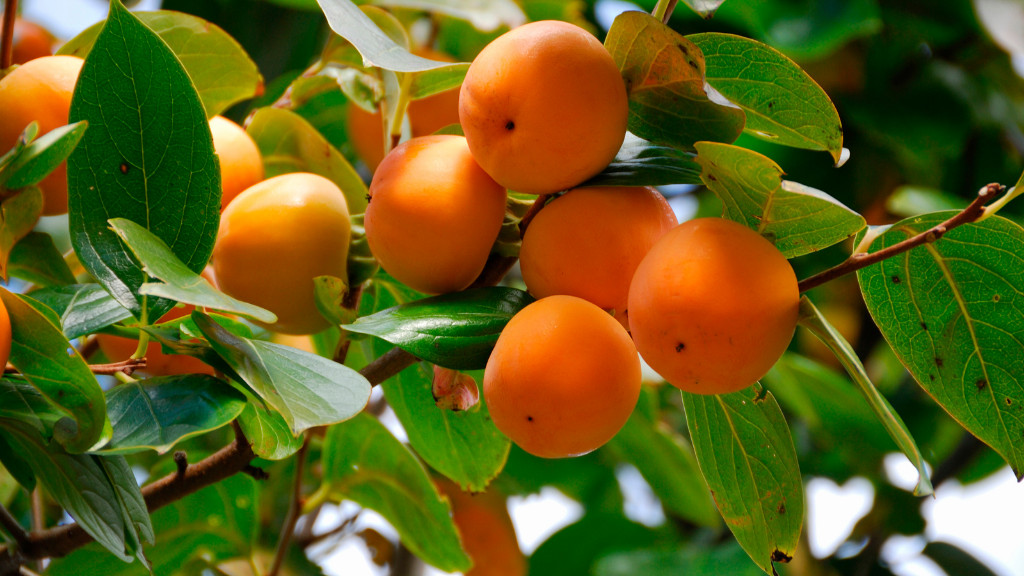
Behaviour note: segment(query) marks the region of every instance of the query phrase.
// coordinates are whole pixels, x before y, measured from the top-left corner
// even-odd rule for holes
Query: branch
[[[922,233],[881,250],[871,253],[859,252],[852,255],[839,265],[816,274],[799,282],[798,287],[800,292],[803,293],[827,282],[910,250],[921,245],[935,242],[951,230],[962,225],[976,221],[984,215],[986,203],[1005,190],[1003,186],[993,183],[982,188],[975,199],[963,210],[944,222]]]
[[[265,576],[277,576],[279,572],[288,548],[291,542],[300,513],[302,505],[302,482],[308,448],[310,443],[309,437],[306,437],[296,456],[296,464],[292,495],[287,513],[281,530],[272,565]]]
[[[8,68],[13,64],[13,36],[15,19],[17,11],[18,0],[6,0],[2,23],[2,29],[0,29],[0,70]]]
[[[12,536],[19,547],[25,547],[29,541],[29,534],[2,504],[0,506],[0,525]]]
[[[98,375],[114,375],[120,373],[131,376],[135,370],[141,369],[146,367],[147,363],[145,358],[129,359],[118,362],[102,364],[95,364],[89,365],[91,372]],[[10,364],[6,364],[4,371],[5,374],[16,373],[21,373],[18,369]]]

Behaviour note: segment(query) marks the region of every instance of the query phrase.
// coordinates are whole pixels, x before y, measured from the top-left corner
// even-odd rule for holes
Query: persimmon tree
[[[108,17],[60,46],[58,54],[83,59],[63,127],[31,116],[46,102],[29,89],[7,90],[19,105],[0,108],[0,128],[19,135],[0,150],[0,297],[10,325],[0,322],[0,344],[12,342],[0,389],[0,574],[319,574],[326,549],[361,539],[392,574],[412,574],[420,564],[473,574],[888,574],[879,552],[887,537],[924,533],[919,501],[941,483],[1024,471],[1024,231],[1015,198],[1023,189],[1024,82],[1003,47],[1006,23],[991,20],[986,0],[920,8],[917,3],[859,0],[832,11],[813,2],[643,0],[602,29],[591,0],[266,0],[165,0],[163,11],[134,13],[112,0]],[[508,30],[539,20],[565,20],[595,34],[619,70],[628,99],[628,129],[617,155],[596,174],[566,188],[636,191],[638,203],[658,189],[673,203],[750,228],[797,274],[800,297],[796,335],[783,355],[750,349],[749,357],[773,366],[758,382],[726,395],[683,392],[648,375],[635,406],[600,408],[629,419],[607,443],[588,454],[556,460],[531,455],[569,442],[532,436],[529,452],[513,444],[489,415],[483,371],[505,325],[536,299],[515,266],[523,237],[547,205],[570,206],[565,189],[536,195],[509,189],[501,227],[481,263],[451,261],[471,238],[449,238],[449,224],[424,234],[433,242],[409,242],[423,198],[414,196],[371,224],[388,232],[394,259],[441,295],[419,293],[381,269],[364,226],[373,171],[387,153],[430,124],[450,144],[463,133],[449,110],[476,54]],[[222,177],[233,154],[215,149],[209,121],[222,115],[240,122],[264,164],[245,170],[280,183],[316,179],[331,208],[289,212],[260,204],[259,221],[239,224],[247,210],[232,211],[231,233],[245,254],[207,269],[221,230]],[[876,490],[873,507],[848,536],[855,551],[816,560],[806,541],[804,484],[811,476],[843,481],[866,476]],[[507,496],[534,494],[550,485],[580,504],[585,514],[522,558],[502,503]],[[533,341],[525,319],[507,339],[529,353],[496,360],[557,388],[569,342],[575,375],[616,372],[592,369],[571,332]],[[696,332],[742,328],[765,303],[756,293],[733,307],[721,278],[698,276],[701,320],[718,310],[738,310],[727,326],[701,324]],[[666,518],[652,527],[627,518],[617,470],[637,469]],[[930,541],[923,551],[949,574],[991,572],[963,549]],[[6,0],[0,38],[0,99],[12,75],[17,1]],[[608,124],[578,114],[589,102],[581,97],[547,119],[541,130],[563,137],[559,117],[606,137]],[[883,456],[900,452],[919,472],[913,492],[892,486],[882,469]],[[423,173],[442,183],[443,160],[410,170],[393,156],[380,165],[402,177],[392,193],[406,193]],[[634,296],[645,317],[666,318],[657,307],[665,287],[649,277]],[[622,348],[629,321],[609,322],[597,306],[581,311]],[[43,184],[66,169],[67,215],[47,201]],[[583,274],[553,241],[536,249],[558,269]],[[305,264],[326,245],[340,256],[327,276]],[[129,359],[107,357],[99,337],[131,339]],[[382,515],[398,538],[384,536],[361,521],[362,509]],[[510,394],[502,398],[502,417],[533,420]],[[708,353],[714,374],[734,374],[731,356]],[[629,253],[600,268],[635,269],[642,255]],[[538,155],[545,171],[561,169],[559,151]],[[537,408],[557,419],[577,408],[540,403]],[[354,513],[327,522],[326,512],[347,501]],[[474,115],[489,83],[474,75]],[[545,72],[525,66],[512,74],[518,83]],[[628,235],[602,220],[586,231]],[[288,310],[288,323],[255,302]],[[291,234],[332,235],[284,244]],[[303,223],[327,211],[331,226]],[[501,150],[488,161],[516,167]],[[534,130],[509,120],[502,130]],[[458,268],[472,277],[443,277]]]

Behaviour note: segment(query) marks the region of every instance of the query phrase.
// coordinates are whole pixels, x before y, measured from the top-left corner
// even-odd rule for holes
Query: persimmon
[[[449,480],[438,480],[437,484],[443,494],[449,498],[452,510],[452,517],[460,536],[463,547],[473,562],[473,567],[463,576],[525,576],[527,572],[526,561],[520,549],[514,526],[509,515],[504,497],[493,488],[483,493],[473,494],[465,492]]]
[[[219,157],[222,187],[221,207],[222,211],[239,193],[264,179],[264,169],[260,152],[254,141],[242,127],[228,119],[221,116],[216,116],[209,121],[212,134],[215,151]]]
[[[351,232],[350,216],[344,194],[334,183],[319,175],[308,173],[290,173],[267,179],[247,189],[234,199],[223,212],[212,258],[212,266],[218,287],[227,294],[271,311],[279,318],[275,324],[264,326],[271,330],[288,334],[313,334],[330,326],[315,306],[314,278],[323,274],[347,279],[347,261]]]
[[[407,112],[412,137],[428,136],[440,129],[459,122],[459,86],[408,103]],[[371,171],[375,171],[384,157],[384,129],[382,116],[379,111],[372,113],[353,103],[349,103],[347,116],[348,130],[352,144],[357,154]],[[421,48],[413,52],[417,55],[432,60],[444,62],[455,62],[450,56],[427,48]]]
[[[8,311],[2,301],[0,301],[0,366],[6,366],[10,356],[11,348],[13,341],[13,337],[12,328]]]
[[[507,195],[505,190],[485,173],[474,160],[463,136],[436,135],[412,139],[399,146],[386,157],[377,170],[370,185],[370,199],[364,222],[369,247],[384,269],[400,281],[419,291],[436,294],[461,290],[469,286],[482,270],[503,222]]]
[[[23,64],[34,59],[52,55],[56,39],[46,28],[34,22],[17,17],[14,24],[12,48],[12,63],[17,64]]]
[[[637,269],[630,287],[628,302],[630,330],[637,349],[648,364],[674,386],[692,393],[717,394],[737,391],[753,384],[770,369],[786,349],[793,335],[798,317],[799,291],[795,274],[785,257],[767,240],[756,232],[740,224],[720,218],[702,218],[682,223],[667,234],[650,250]]]
[[[600,447],[613,437],[628,419],[639,397],[641,382],[641,367],[637,353],[627,332],[611,315],[589,302],[573,296],[557,295],[536,301],[517,313],[508,323],[499,337],[486,365],[483,385],[484,397],[495,425],[514,442],[526,451],[539,457],[557,458],[584,454]]]
[[[522,241],[520,260],[522,275],[528,289],[536,297],[565,294],[581,297],[607,310],[613,310],[616,318],[624,322],[630,281],[639,263],[657,240],[678,224],[670,205],[657,190],[647,187],[594,187],[574,189],[546,205],[531,222]]]
[[[593,35],[575,25],[559,21],[539,21],[520,26],[500,36],[485,47],[470,65],[460,93],[460,120],[472,153],[485,171],[506,188],[519,192],[538,194],[568,189],[595,175],[607,166],[621,147],[627,127],[628,105],[625,84],[613,59],[604,47]]]
[[[83,59],[70,56],[47,56],[32,60],[20,66],[0,80],[0,140],[0,153],[12,148],[27,125],[34,120],[38,123],[40,135],[67,124],[72,94],[83,64]],[[39,183],[44,202],[43,215],[55,215],[67,213],[67,180],[66,163],[62,163],[59,167]]]
[[[214,369],[197,358],[190,356],[163,353],[160,343],[152,340],[148,343],[145,355],[146,359],[146,367],[139,371],[154,376],[164,376],[197,373],[214,375]],[[98,334],[97,338],[100,348],[111,362],[116,362],[128,359],[137,349],[139,340],[104,334]],[[174,308],[160,318],[159,322],[166,322],[189,315],[196,308],[191,305],[183,305]]]

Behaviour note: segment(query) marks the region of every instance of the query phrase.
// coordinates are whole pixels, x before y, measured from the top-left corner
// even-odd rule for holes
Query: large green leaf
[[[69,339],[80,337],[131,317],[131,313],[111,297],[109,293],[97,284],[74,284],[33,291],[30,296],[52,309],[59,315],[64,336]]]
[[[112,439],[100,451],[106,453],[128,453],[150,450],[165,453],[181,440],[204,433],[228,424],[242,412],[246,402],[245,396],[223,381],[208,375],[192,374],[151,378],[122,384],[112,388],[106,393],[107,405],[113,431]]]
[[[1002,217],[995,216],[951,230],[936,243],[926,244],[858,271],[858,277],[865,303],[883,335],[920,385],[962,426],[989,445],[1009,463],[1018,479],[1024,478],[1024,334],[1024,238],[1024,228]],[[870,250],[874,252],[926,231],[957,213],[949,210],[899,221],[872,242]]]
[[[135,12],[136,16],[165,42],[177,57],[195,86],[209,119],[221,113],[233,104],[253,97],[263,92],[263,80],[256,65],[237,42],[217,25],[192,15],[179,12],[161,10],[152,12]],[[86,58],[92,50],[102,27],[102,22],[88,28],[62,46],[58,53]]]
[[[478,369],[484,367],[496,341],[507,322],[520,310],[534,300],[526,291],[503,287],[486,287],[432,297],[400,305],[358,319],[353,323],[342,326],[347,331],[377,336],[427,361],[453,369]]]
[[[324,441],[322,461],[325,485],[332,499],[349,500],[380,513],[398,532],[403,544],[424,561],[444,571],[466,571],[472,564],[462,548],[448,507],[422,465],[378,420],[364,413],[346,422],[330,428]]]
[[[171,249],[192,271],[201,272],[211,255],[219,221],[220,207],[220,172],[203,106],[184,68],[164,42],[115,0],[111,4],[109,16],[82,68],[71,104],[70,121],[89,120],[90,127],[68,161],[69,223],[73,245],[84,267],[139,319],[156,320],[175,304],[171,301],[144,297],[138,290],[147,279],[141,267],[108,226],[109,218],[127,218],[147,228],[169,245]]]
[[[42,214],[44,203],[42,194],[39,188],[35,186],[31,186],[19,190],[5,197],[0,205],[0,275],[6,281],[9,276],[8,263],[12,255],[13,249],[18,242],[30,234]],[[0,193],[4,188],[0,187]]]
[[[300,116],[293,112],[277,108],[260,108],[249,121],[247,131],[259,147],[268,178],[282,174],[294,172],[312,172],[328,178],[340,188],[345,196],[350,214],[355,215],[365,213],[368,191],[362,179],[341,153],[330,144],[316,129]]]
[[[101,439],[107,419],[103,393],[89,367],[56,326],[49,319],[20,297],[0,287],[0,296],[10,318],[13,341],[11,346],[10,361],[33,387],[39,390],[49,402],[70,417],[62,421],[55,431],[55,438],[72,452],[84,452]]]
[[[655,186],[673,184],[700,184],[701,167],[695,162],[693,153],[680,151],[674,148],[653,144],[627,131],[622,147],[612,161],[604,170],[579,186]]]
[[[828,96],[814,80],[794,62],[780,52],[760,42],[739,36],[719,33],[704,33],[687,36],[703,52],[706,63],[705,75],[708,83],[746,112],[746,131],[754,136],[779,144],[801,148],[828,151],[838,163],[842,153],[843,132],[838,113]]]
[[[682,393],[688,428],[700,467],[725,522],[748,555],[767,573],[771,573],[775,562],[788,562],[796,550],[804,515],[804,497],[802,480],[793,441],[783,415],[773,395],[758,384],[741,391],[720,395],[705,395]]]
[[[146,283],[139,288],[140,293],[168,298],[181,302],[247,316],[265,322],[272,323],[278,320],[274,314],[262,308],[233,298],[217,290],[204,278],[182,262],[160,238],[142,226],[130,220],[118,218],[110,220],[111,229],[120,237],[142,265],[143,269],[149,276],[164,281],[164,283]]]
[[[738,137],[744,127],[744,112],[719,97],[713,98],[706,90],[704,57],[697,46],[649,14],[636,11],[628,11],[617,16],[606,37],[605,46],[611,54],[625,79],[629,98],[629,130],[639,136],[656,143],[691,151],[695,142],[706,140],[731,143]]]
[[[236,336],[220,326],[204,313],[194,311],[192,318],[217,352],[257,395],[281,414],[288,423],[294,435],[314,426],[322,426],[347,420],[362,411],[369,399],[371,385],[362,375],[352,369],[322,357],[287,346]]]
[[[788,259],[816,251],[846,239],[864,228],[866,223],[863,217],[823,192],[783,179],[784,171],[770,159],[758,153],[736,146],[707,142],[697,143],[698,155],[696,159],[703,169],[701,177],[705,184],[723,201],[724,217],[744,224],[772,241]]]
[[[11,251],[7,269],[10,276],[19,278],[40,286],[60,286],[75,283],[75,278],[63,257],[56,247],[52,237],[44,232],[33,231],[29,233],[16,244]]]
[[[513,0],[477,0],[470,2],[455,0],[373,0],[373,4],[389,7],[406,8],[428,11],[439,14],[443,14],[468,21],[479,30],[487,32],[495,30],[502,26],[513,28],[525,23],[526,17],[519,5]]]

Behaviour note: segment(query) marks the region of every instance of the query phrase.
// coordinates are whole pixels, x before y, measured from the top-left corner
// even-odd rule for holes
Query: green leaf
[[[280,413],[267,408],[263,402],[255,397],[250,397],[238,419],[239,424],[245,436],[250,443],[255,454],[261,458],[268,460],[281,460],[290,456],[298,451],[303,443],[303,437],[294,435],[288,423]]]
[[[14,445],[6,440],[3,430],[3,426],[0,422],[0,467],[0,476],[7,472],[17,483],[28,491],[33,491],[37,487],[35,474],[31,466],[31,459],[28,454],[23,453]],[[16,485],[13,491],[17,491]]]
[[[312,172],[328,178],[340,188],[345,196],[350,214],[355,215],[365,213],[368,191],[362,179],[341,153],[336,150],[318,131],[299,115],[287,110],[275,108],[260,108],[250,120],[247,131],[257,144],[264,162],[267,178],[291,172]]]
[[[408,435],[410,444],[417,454],[431,467],[460,485],[463,490],[482,492],[504,467],[510,448],[510,440],[496,428],[483,400],[470,410],[458,412],[440,409],[436,404],[432,392],[432,370],[429,365],[421,363],[403,371],[382,385],[385,397]],[[476,373],[478,382],[481,375]]]
[[[180,12],[160,10],[152,12],[134,12],[138,19],[159,36],[175,54],[195,86],[208,118],[221,113],[233,104],[253,97],[263,92],[263,80],[256,65],[237,42],[220,27],[198,17]],[[86,58],[92,50],[102,27],[101,22],[87,29],[61,47],[58,53]]]
[[[37,184],[67,159],[85,133],[88,123],[83,121],[57,128],[37,139],[23,149],[14,159],[7,172],[10,176],[4,185],[9,191]]]
[[[526,17],[519,5],[513,0],[478,0],[471,2],[455,0],[373,0],[373,4],[395,8],[408,8],[417,10],[428,11],[435,14],[442,14],[467,21],[480,31],[487,32],[493,31],[503,26],[514,28],[526,22]]]
[[[287,346],[236,336],[218,325],[207,315],[194,311],[192,318],[215,350],[238,374],[251,389],[285,418],[295,436],[311,427],[328,425],[346,420],[362,411],[369,399],[371,385],[362,375],[347,367],[322,357]]]
[[[690,544],[680,549],[652,549],[632,550],[609,555],[599,560],[594,569],[594,576],[631,576],[637,574],[648,576],[698,576],[702,575],[759,576],[763,573],[759,567],[752,563],[742,548],[731,543],[713,548],[699,544]]]
[[[997,216],[953,229],[935,243],[926,244],[858,271],[858,278],[867,308],[893,350],[924,390],[963,427],[989,445],[1009,463],[1018,479],[1024,478],[1024,352],[1024,255],[1019,247],[1024,244],[1024,228],[1004,218]],[[926,231],[957,213],[949,210],[899,221],[871,243],[871,253]]]
[[[608,445],[621,459],[635,466],[647,482],[666,510],[679,517],[702,526],[717,527],[721,524],[720,518],[708,493],[691,446],[684,439],[664,425],[653,420],[639,409],[634,410],[628,421]]]
[[[850,345],[817,309],[807,297],[803,295],[800,302],[800,324],[809,330],[828,347],[842,364],[857,385],[877,417],[896,444],[919,472],[919,481],[913,493],[918,496],[931,495],[933,491],[924,459],[905,424],[886,399],[882,396],[871,382],[863,365]]]
[[[146,279],[142,269],[108,226],[110,218],[126,218],[146,227],[169,245],[171,249],[192,271],[201,272],[211,255],[219,221],[220,207],[220,174],[205,113],[189,77],[167,45],[115,0],[107,20],[81,71],[71,104],[70,121],[88,120],[91,127],[68,160],[69,218],[72,242],[84,267],[136,318],[148,320],[159,318],[175,304],[171,301],[147,298],[138,291]]]
[[[626,519],[620,511],[610,512],[599,511],[586,514],[578,521],[563,528],[551,536],[536,549],[529,559],[529,574],[546,576],[563,575],[592,575],[599,560],[605,555],[633,548],[649,546],[658,542],[659,536],[656,531]],[[661,540],[668,539],[662,536]]]
[[[0,273],[5,281],[10,276],[9,263],[14,247],[31,232],[41,216],[44,204],[42,194],[38,187],[32,186],[20,190],[5,198],[0,205]]]
[[[926,213],[948,210],[961,210],[966,204],[964,199],[946,192],[915,186],[900,186],[893,191],[886,200],[885,207],[887,211],[902,218],[915,216]]]
[[[64,336],[69,339],[81,337],[131,317],[130,312],[115,301],[107,291],[97,284],[74,284],[44,289],[32,292],[31,296],[51,309],[59,315]]]
[[[408,96],[410,100],[421,99],[445,91],[458,88],[462,83],[469,68],[469,62],[456,66],[426,71],[414,74],[408,89]]]
[[[833,103],[817,83],[794,62],[777,50],[757,41],[734,35],[718,33],[704,33],[686,36],[703,52],[706,62],[705,74],[707,82],[746,112],[746,133],[782,145],[829,152],[838,164],[842,153],[843,133],[838,113]]]
[[[462,65],[435,61],[411,54],[405,47],[401,46],[390,37],[365,13],[350,0],[318,0],[332,30],[352,44],[362,56],[365,68],[373,66],[397,72],[415,72],[450,67],[457,67]]]
[[[755,152],[731,145],[703,142],[697,144],[698,154],[696,159],[703,169],[701,177],[705,184],[722,200],[724,217],[744,224],[772,241],[788,259],[817,251],[842,241],[863,229],[866,224],[864,218],[825,193],[784,179],[782,169],[770,159]]]
[[[503,287],[486,287],[427,298],[398,306],[358,319],[353,323],[342,326],[345,330],[379,337],[429,362],[457,370],[465,370],[483,368],[497,339],[507,322],[520,310],[534,300],[526,291]]]
[[[0,288],[0,297],[10,317],[13,341],[11,348],[10,361],[28,381],[46,397],[49,402],[70,417],[57,428],[56,439],[73,452],[84,452],[101,439],[106,421],[106,409],[102,390],[86,363],[54,324],[19,296]]]
[[[356,311],[345,307],[345,300],[349,293],[348,284],[343,280],[330,275],[314,277],[314,285],[315,303],[318,311],[334,325],[346,324],[352,322],[356,319]]]
[[[146,283],[139,288],[139,293],[167,298],[194,305],[247,316],[268,323],[276,322],[277,318],[273,313],[254,305],[237,300],[217,290],[205,279],[180,260],[164,242],[155,234],[131,220],[117,218],[110,221],[111,229],[120,237],[142,265],[144,271],[150,276],[164,281],[165,283]]]
[[[124,532],[125,548],[128,553],[132,554],[148,569],[150,565],[143,552],[143,543],[154,544],[154,534],[147,506],[131,467],[124,457],[99,457],[95,459],[104,472],[116,497],[116,502],[121,513],[125,528]]]
[[[669,147],[656,145],[627,131],[623,145],[611,163],[602,171],[580,186],[655,186],[673,184],[700,184],[701,167],[694,160],[694,154]]]
[[[700,467],[722,516],[739,543],[755,563],[767,573],[772,573],[774,562],[789,562],[796,550],[804,514],[803,485],[793,441],[783,415],[773,395],[757,383],[745,390],[723,395],[701,395],[682,392],[687,424]]]
[[[466,571],[472,564],[462,548],[449,509],[419,461],[376,418],[364,413],[344,423],[330,428],[325,438],[322,458],[325,486],[331,498],[349,500],[379,513],[397,530],[403,544],[424,561],[444,571]]]
[[[0,420],[18,421],[29,425],[45,438],[51,436],[58,421],[66,416],[51,404],[38,389],[33,386],[26,380],[8,376],[0,380]]]
[[[60,286],[74,283],[75,279],[63,257],[56,247],[52,238],[48,233],[34,231],[29,233],[16,244],[11,251],[7,270],[10,275],[41,286]]]
[[[152,378],[121,384],[110,389],[106,394],[109,415],[114,433],[109,443],[102,448],[102,453],[131,453],[151,449],[164,454],[180,441],[216,429],[229,423],[241,413],[246,403],[245,396],[223,381],[208,375],[193,374]]]
[[[970,574],[972,576],[997,576],[994,571],[970,553],[955,545],[939,541],[934,541],[928,543],[922,551],[922,555],[931,559],[948,575]]]
[[[628,11],[617,16],[608,33],[605,44],[625,79],[629,98],[629,130],[639,136],[655,143],[692,151],[694,143],[705,140],[731,143],[740,135],[744,125],[744,112],[721,98],[706,91],[704,57],[697,46],[649,14],[636,11]]]

